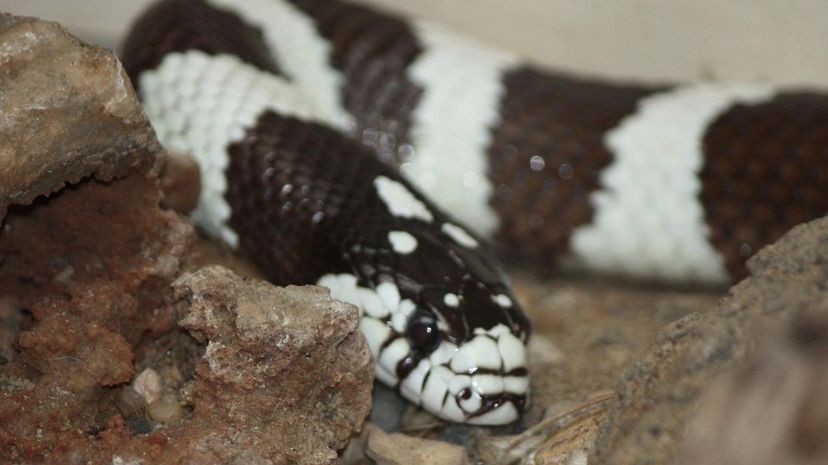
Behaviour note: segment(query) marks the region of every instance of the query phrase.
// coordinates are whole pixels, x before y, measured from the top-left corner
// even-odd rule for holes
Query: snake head
[[[418,289],[417,310],[410,315],[404,334],[410,350],[398,365],[399,389],[402,395],[442,418],[452,421],[486,425],[505,424],[516,420],[527,406],[529,383],[527,370],[526,343],[529,333],[529,324],[498,265],[480,241],[473,249],[468,242],[458,243],[450,236],[439,238],[445,255],[454,268],[431,255],[430,268],[442,263],[444,268],[441,284]],[[379,370],[386,366],[380,360]]]
[[[376,360],[376,378],[399,391],[403,396],[436,416],[451,421],[485,425],[506,424],[516,420],[527,405],[529,379],[526,366],[526,343],[529,333],[529,322],[523,314],[497,261],[484,242],[455,223],[436,215],[433,222],[397,220],[393,225],[354,240],[346,253],[352,272],[324,275],[318,283],[332,289],[332,296],[356,304],[361,311],[360,327]],[[380,244],[369,242],[368,237],[381,237]]]

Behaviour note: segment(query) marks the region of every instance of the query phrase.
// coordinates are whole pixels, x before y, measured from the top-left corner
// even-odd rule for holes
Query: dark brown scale
[[[146,11],[132,27],[123,47],[122,58],[124,67],[137,87],[138,83],[137,77],[142,71],[156,68],[167,54],[174,52],[183,52],[189,50],[199,50],[211,55],[231,54],[264,71],[280,74],[279,68],[266,45],[261,30],[247,24],[234,14],[211,7],[203,0],[167,0],[156,4]]]
[[[230,225],[239,234],[241,250],[258,264],[273,282],[280,284],[314,283],[323,272],[349,271],[343,262],[339,242],[331,238],[343,235],[350,225],[341,223],[370,209],[366,197],[374,191],[370,181],[378,174],[374,164],[356,145],[344,144],[341,134],[323,126],[265,112],[243,140],[229,146],[230,164],[227,171],[228,189],[226,196],[232,210]]]
[[[409,133],[412,113],[420,98],[422,90],[408,79],[407,69],[422,51],[407,21],[357,5],[327,0],[291,0],[293,4],[315,19],[318,32],[332,44],[331,65],[344,74],[345,83],[342,93],[344,107],[355,117],[356,125],[352,134],[364,144],[373,148],[383,161],[395,165],[405,160],[411,149]]]
[[[600,188],[598,175],[614,158],[604,144],[605,133],[634,111],[638,101],[655,90],[629,86],[625,87],[549,74],[529,67],[522,67],[509,72],[504,77],[504,92],[500,107],[500,123],[493,131],[488,153],[490,158],[489,176],[496,192],[489,202],[497,212],[502,223],[496,237],[524,257],[553,260],[568,250],[570,236],[573,229],[592,220],[593,210],[589,197],[592,192]]]
[[[703,142],[705,163],[700,175],[702,183],[701,199],[705,208],[713,244],[723,254],[728,271],[737,279],[746,276],[745,259],[763,246],[776,240],[794,225],[825,215],[828,211],[828,168],[828,96],[809,93],[780,94],[767,103],[735,106],[723,114],[709,127]]]

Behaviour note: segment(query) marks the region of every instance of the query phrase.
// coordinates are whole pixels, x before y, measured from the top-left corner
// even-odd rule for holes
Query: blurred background
[[[767,80],[783,84],[828,87],[828,0],[416,0],[365,0],[360,3],[370,3],[418,17],[438,21],[487,43],[519,52],[536,62],[558,69],[603,76],[654,81],[664,80],[729,79]],[[154,0],[0,0],[0,10],[58,20],[86,40],[116,48],[131,19]]]

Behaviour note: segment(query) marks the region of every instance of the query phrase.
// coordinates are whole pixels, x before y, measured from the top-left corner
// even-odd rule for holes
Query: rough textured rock
[[[113,53],[85,45],[54,24],[2,14],[0,21],[0,187],[0,463],[137,463],[330,463],[367,413],[371,377],[367,348],[355,332],[356,311],[333,302],[318,289],[277,290],[263,283],[244,283],[227,271],[208,270],[181,280],[177,298],[171,283],[183,273],[213,261],[238,265],[246,276],[256,272],[197,237],[191,224],[173,211],[160,208],[159,167],[160,147]],[[176,325],[182,312],[188,312],[187,325],[202,337],[209,351]],[[208,298],[201,284],[225,293]]]
[[[136,345],[175,328],[170,281],[179,274],[195,236],[191,226],[171,212],[161,210],[154,174],[155,154],[161,150],[113,53],[81,44],[55,24],[4,15],[0,19],[0,139],[0,211],[5,212],[0,233],[0,295],[12,297],[19,308],[25,310],[16,327],[13,361],[2,367],[3,382],[0,391],[0,461],[46,462],[112,428],[127,428],[116,401],[119,384],[127,384],[135,372]]]
[[[313,286],[277,288],[263,281],[244,281],[222,267],[209,267],[175,281],[176,295],[188,304],[180,325],[206,342],[206,352],[197,366],[191,397],[193,413],[189,429],[210,428],[211,435],[191,437],[179,443],[191,453],[208,451],[214,458],[201,463],[236,463],[240,460],[274,463],[319,464],[334,461],[337,450],[343,448],[354,430],[360,427],[370,408],[370,392],[373,369],[370,353],[364,340],[357,332],[358,313],[355,307],[330,299],[328,290]]]
[[[13,142],[0,144],[0,160],[4,161],[0,175],[0,218],[9,204],[28,204],[40,195],[47,195],[83,178],[92,176],[106,181],[125,174],[130,168],[145,163],[152,163],[159,146],[140,107],[135,104],[135,95],[128,78],[112,52],[87,45],[71,36],[60,26],[54,23],[0,13],[0,91],[3,95],[0,99],[0,140]]]
[[[828,219],[822,219],[796,227],[776,243],[761,251],[747,263],[752,276],[734,287],[716,311],[703,315],[690,315],[669,326],[659,338],[649,352],[628,371],[618,391],[619,400],[596,443],[596,452],[590,459],[590,463],[625,464],[665,464],[675,462],[689,420],[699,407],[699,396],[712,382],[715,375],[731,367],[759,344],[766,344],[766,327],[785,325],[792,316],[825,302],[828,294]],[[725,411],[737,413],[739,406],[733,404]],[[758,393],[772,386],[756,387]],[[820,377],[819,371],[806,375]]]

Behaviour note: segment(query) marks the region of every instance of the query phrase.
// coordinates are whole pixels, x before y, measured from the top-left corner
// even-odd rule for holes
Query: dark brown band
[[[732,277],[738,279],[746,276],[745,260],[760,248],[778,239],[794,225],[828,214],[828,106],[828,96],[811,93],[792,93],[779,95],[767,103],[751,105],[736,105],[722,115],[709,127],[703,142],[705,163],[700,175],[702,186],[701,200],[704,206],[713,244],[724,257],[726,266]]]
[[[409,132],[413,111],[419,102],[422,90],[408,79],[407,70],[422,51],[418,41],[407,21],[371,9],[345,2],[332,2],[328,0],[291,0],[293,4],[315,20],[319,33],[330,42],[332,48],[331,65],[344,74],[343,103],[345,108],[356,119],[355,137],[374,149],[383,161],[396,165],[403,161],[411,152]]]
[[[621,119],[635,111],[637,102],[654,90],[629,86],[622,87],[546,73],[530,67],[522,67],[507,73],[503,79],[505,91],[500,107],[500,123],[493,131],[488,153],[490,159],[489,176],[496,194],[489,200],[502,222],[496,237],[522,256],[550,262],[569,250],[569,238],[576,227],[590,222],[594,216],[589,194],[600,188],[598,175],[613,159],[604,142],[605,133],[618,124]]]
[[[211,55],[231,54],[264,71],[280,74],[279,68],[264,40],[262,32],[244,22],[235,14],[217,9],[209,5],[203,0],[166,0],[156,4],[146,11],[133,25],[123,47],[122,59],[124,67],[137,88],[138,82],[137,78],[143,71],[156,68],[168,53],[192,50],[199,50]]]

